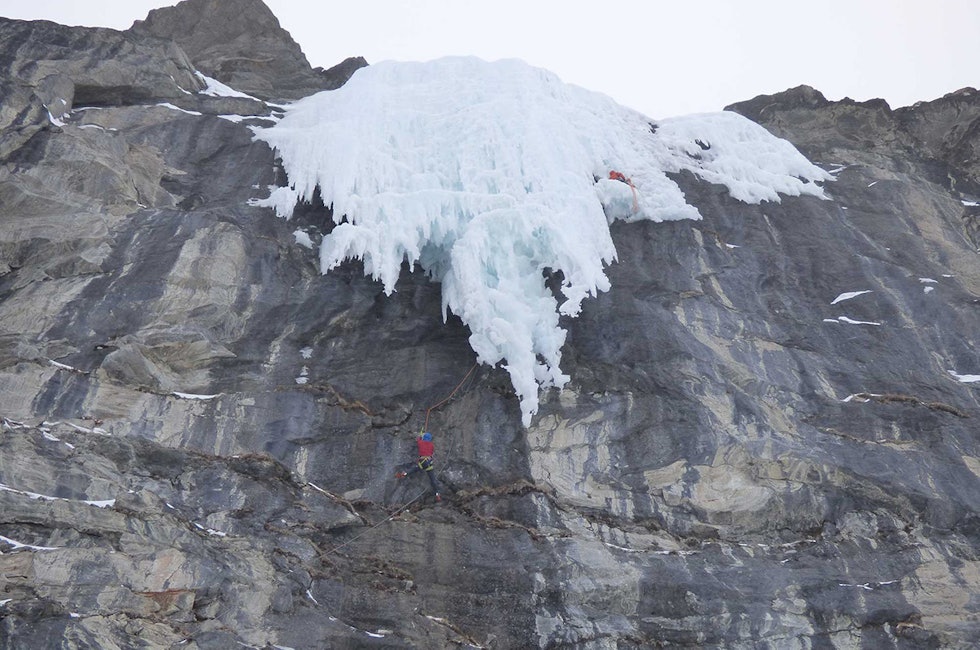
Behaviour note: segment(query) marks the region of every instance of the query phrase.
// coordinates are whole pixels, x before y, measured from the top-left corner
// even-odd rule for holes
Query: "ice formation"
[[[196,70],[195,74],[201,82],[205,84],[205,88],[199,92],[202,94],[218,97],[233,97],[255,99],[254,97],[236,90]]]
[[[274,188],[268,198],[254,201],[289,219],[297,202],[310,200],[318,187],[337,225],[320,243],[320,263],[323,274],[351,257],[363,260],[365,272],[381,282],[388,293],[394,291],[404,259],[419,266],[442,285],[443,309],[459,316],[471,328],[470,342],[481,363],[505,365],[519,398],[525,427],[538,408],[538,389],[567,383],[559,365],[565,336],[559,316],[576,316],[584,299],[610,287],[603,268],[617,257],[608,226],[614,219],[657,221],[701,217],[666,173],[688,170],[707,181],[725,185],[733,197],[746,202],[779,201],[779,194],[824,196],[816,182],[833,178],[804,158],[792,145],[735,113],[706,114],[655,121],[598,93],[563,83],[556,75],[514,59],[489,63],[475,58],[448,58],[425,63],[384,62],[360,69],[342,88],[307,97],[287,107],[286,116],[272,128],[254,128],[256,137],[276,148],[288,177],[288,187]],[[545,286],[545,273],[561,272],[561,297]],[[633,186],[607,178],[616,169],[632,179]]]

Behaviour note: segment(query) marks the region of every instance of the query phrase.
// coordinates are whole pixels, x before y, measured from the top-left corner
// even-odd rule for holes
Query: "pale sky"
[[[564,81],[609,95],[618,102],[655,118],[720,110],[728,104],[807,83],[832,100],[885,98],[893,108],[933,99],[966,86],[980,87],[980,3],[975,0],[823,0],[817,3],[788,0],[623,0],[606,3],[588,0],[358,0],[349,3],[318,0],[264,0],[315,66],[329,67],[349,56],[364,56],[369,63],[384,60],[423,61],[448,55],[474,55],[487,60],[515,57],[557,73]],[[103,26],[124,29],[156,7],[177,4],[167,0],[0,0],[0,16],[23,19],[48,19],[65,24]]]

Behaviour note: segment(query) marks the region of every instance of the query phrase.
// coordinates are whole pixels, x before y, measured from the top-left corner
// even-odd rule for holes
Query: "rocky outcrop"
[[[727,107],[763,124],[780,137],[795,137],[800,150],[831,154],[838,149],[854,152],[872,160],[878,153],[904,163],[905,158],[915,159],[922,163],[919,170],[928,173],[931,180],[948,186],[959,193],[980,194],[980,171],[977,167],[977,132],[980,127],[980,97],[975,89],[965,88],[935,100],[893,110],[881,99],[857,102],[846,98],[839,102],[829,102],[817,91],[804,85],[772,96],[763,96]],[[935,169],[939,165],[949,168],[944,170]]]
[[[0,87],[4,98],[0,111],[0,158],[5,160],[46,125],[56,123],[75,106],[95,106],[173,101],[202,87],[193,73],[192,65],[180,49],[171,42],[154,39],[135,39],[115,30],[96,28],[72,28],[45,21],[27,22],[0,18]]]
[[[187,0],[175,6],[152,10],[144,21],[136,21],[129,31],[137,35],[150,35],[170,40],[180,45],[202,72],[239,90],[263,99],[297,99],[321,90],[338,88],[360,67],[367,65],[362,57],[352,57],[328,70],[312,68],[298,45],[280,25],[276,17],[261,0],[239,0],[232,2],[217,0]]]
[[[677,178],[704,221],[615,225],[619,261],[608,269],[613,289],[584,304],[581,317],[569,321],[564,370],[573,378],[564,391],[546,394],[532,427],[521,428],[517,401],[502,369],[476,368],[460,321],[442,322],[439,289],[408,269],[390,298],[353,263],[323,277],[293,231],[325,231],[324,207],[305,207],[288,223],[249,203],[279,180],[273,153],[247,129],[277,115],[264,101],[198,94],[196,50],[165,35],[1,21],[4,104],[0,187],[0,635],[7,647],[455,647],[632,648],[670,646],[745,648],[969,647],[980,634],[974,600],[980,580],[980,453],[976,337],[980,284],[975,234],[975,94],[970,90],[897,111],[882,103],[829,102],[807,88],[734,106],[836,173],[826,201],[804,197],[750,207],[687,175]],[[436,507],[420,480],[394,481],[394,466],[411,458],[411,436],[427,420],[436,436],[447,501]],[[240,46],[215,39],[209,61],[233,60]],[[261,98],[285,98],[303,84],[256,92]],[[174,12],[218,5],[190,0]]]

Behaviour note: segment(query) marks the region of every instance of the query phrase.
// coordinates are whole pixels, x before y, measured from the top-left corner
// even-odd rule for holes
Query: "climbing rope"
[[[631,178],[627,177],[622,173],[612,169],[609,173],[609,180],[616,180],[627,184],[631,188],[633,195],[633,208],[632,210],[633,214],[637,213],[639,209],[637,191],[633,183]]]
[[[328,555],[350,544],[379,526],[389,521],[409,507],[413,503],[426,494],[429,490],[424,490],[411,500],[407,502],[386,518],[371,526],[349,540],[327,551]]]
[[[470,369],[463,378],[446,398],[428,408],[426,412],[425,423],[423,428],[423,432],[428,430],[429,419],[431,411],[441,406],[451,400],[456,393],[462,386],[477,367],[479,362],[476,362]]]

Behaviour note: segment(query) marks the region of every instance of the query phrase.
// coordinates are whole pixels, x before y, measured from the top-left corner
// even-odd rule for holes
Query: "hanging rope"
[[[425,423],[422,431],[424,432],[428,430],[430,412],[451,400],[456,393],[478,366],[478,362],[476,362],[470,369],[463,378],[446,398],[428,408],[426,412]]]
[[[425,490],[406,503],[386,518],[371,526],[346,542],[330,549],[326,554],[330,554],[350,544],[379,526],[389,521],[402,512],[409,506],[427,493],[429,490]]]

